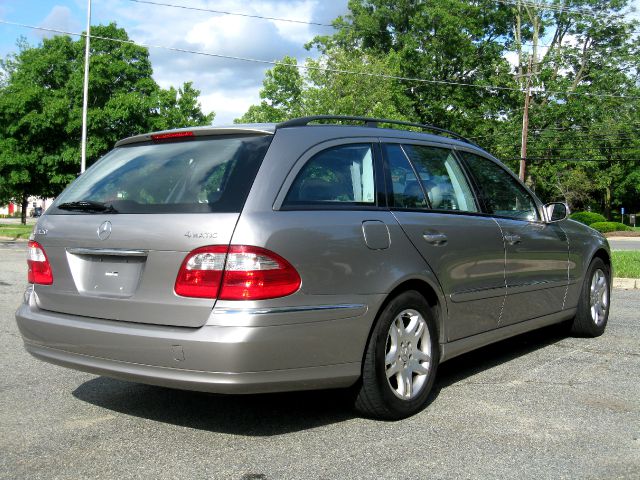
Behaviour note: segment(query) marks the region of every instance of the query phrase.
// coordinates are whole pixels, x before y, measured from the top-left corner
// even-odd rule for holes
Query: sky
[[[276,21],[206,12],[141,3],[134,0],[92,0],[92,25],[114,22],[125,28],[131,39],[137,42],[270,61],[280,60],[285,54],[296,57],[300,64],[305,58],[317,56],[317,51],[306,51],[303,45],[318,35],[330,34],[334,31],[331,27]],[[250,105],[259,103],[259,93],[265,71],[272,66],[229,59],[213,58],[156,48],[149,48],[155,81],[164,88],[180,86],[189,80],[201,91],[200,102],[205,113],[213,111],[217,114],[213,124],[224,125],[245,113]],[[347,14],[347,0],[150,0],[155,2],[255,15],[330,24],[337,16]],[[0,20],[8,21],[72,32],[83,32],[86,28],[87,0],[0,0]],[[30,44],[37,45],[43,37],[55,34],[25,28],[0,24],[0,59],[16,50],[16,41],[19,36],[24,35]],[[640,0],[632,0],[636,10],[635,16],[640,18]]]
[[[318,35],[331,34],[334,30],[330,27],[326,27],[211,13],[139,3],[131,0],[91,0],[91,25],[115,23],[120,27],[124,27],[130,38],[136,42],[271,61],[279,60],[285,55],[296,57],[300,62],[309,57],[317,56],[317,52],[304,50],[304,44]],[[150,47],[149,51],[156,82],[164,88],[181,86],[184,82],[193,81],[195,87],[201,91],[200,101],[204,112],[216,111],[215,125],[226,125],[245,113],[250,105],[259,103],[259,93],[265,71],[272,66],[234,60],[213,58]],[[155,0],[156,2],[247,14],[329,24],[338,16],[347,13],[347,0],[262,0],[258,1],[220,0]],[[0,0],[0,20],[8,21],[78,33],[86,30],[87,0]],[[55,34],[24,28],[0,24],[0,59],[16,50],[16,40],[23,34],[31,45],[37,45],[43,37]]]

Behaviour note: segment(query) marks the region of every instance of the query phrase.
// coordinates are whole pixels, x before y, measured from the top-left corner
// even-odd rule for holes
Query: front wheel
[[[582,288],[576,315],[573,321],[571,331],[575,336],[592,337],[596,337],[602,335],[604,331],[608,320],[610,301],[610,268],[604,263],[602,259],[596,257],[592,261],[588,268]]]
[[[425,405],[434,381],[439,360],[439,349],[435,324],[431,309],[422,295],[415,291],[407,291],[393,298],[382,311],[374,328],[365,353],[362,376],[356,400],[356,409],[365,415],[383,419],[400,419],[411,415],[421,410]]]

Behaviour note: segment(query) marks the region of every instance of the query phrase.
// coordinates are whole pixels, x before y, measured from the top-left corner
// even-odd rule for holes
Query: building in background
[[[54,198],[49,198],[43,199],[35,197],[29,197],[29,200],[27,208],[27,217],[40,216],[52,202]],[[16,203],[10,203],[7,205],[0,205],[0,215],[7,216],[21,216],[21,205]]]

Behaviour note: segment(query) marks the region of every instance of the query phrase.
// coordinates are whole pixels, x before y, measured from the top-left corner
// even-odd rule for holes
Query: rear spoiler
[[[267,124],[262,125],[249,125],[245,126],[241,125],[226,127],[198,127],[169,130],[147,133],[126,138],[119,141],[115,144],[115,147],[158,140],[168,140],[172,138],[198,137],[224,135],[240,135],[244,134],[253,135],[273,135],[275,132],[275,125]]]

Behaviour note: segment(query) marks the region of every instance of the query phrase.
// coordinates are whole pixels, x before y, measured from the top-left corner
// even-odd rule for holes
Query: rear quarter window
[[[318,153],[307,162],[297,175],[286,196],[283,205],[288,208],[299,206],[327,206],[336,205],[373,206],[376,202],[374,167],[372,147],[370,144],[349,144],[330,148]]]

